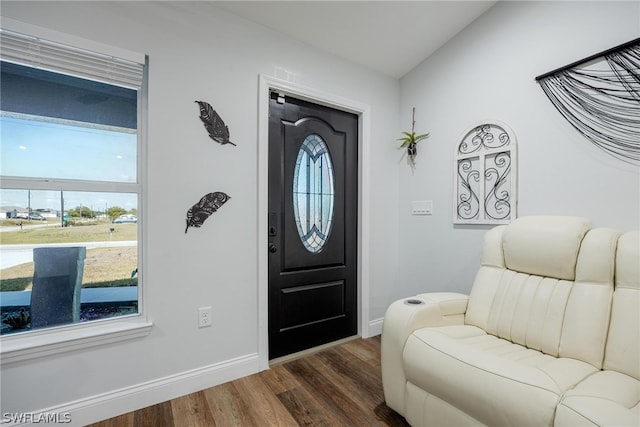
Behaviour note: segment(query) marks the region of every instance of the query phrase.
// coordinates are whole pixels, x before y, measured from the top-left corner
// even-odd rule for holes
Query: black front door
[[[275,358],[357,334],[357,223],[358,159],[357,146],[358,117],[353,114],[272,93],[269,108],[269,201],[268,236],[269,252],[269,359]]]

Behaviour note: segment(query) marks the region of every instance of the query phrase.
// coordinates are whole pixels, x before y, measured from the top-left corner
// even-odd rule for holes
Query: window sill
[[[42,334],[36,334],[30,333],[25,335],[4,337],[0,340],[0,364],[4,366],[12,363],[23,362],[98,346],[111,344],[144,337],[150,333],[153,324],[137,317],[124,321],[122,320],[100,324],[84,325],[56,331],[49,330]]]

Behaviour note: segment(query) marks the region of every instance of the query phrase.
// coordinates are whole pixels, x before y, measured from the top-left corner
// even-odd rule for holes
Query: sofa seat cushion
[[[556,426],[588,425],[599,426],[640,426],[640,381],[634,378],[615,371],[600,371],[586,379],[573,389],[566,392],[558,407],[555,423]]]
[[[471,417],[486,425],[552,425],[556,407],[563,393],[588,376],[598,371],[592,365],[575,359],[553,357],[486,333],[480,328],[468,325],[418,329],[413,332],[406,342],[403,356],[407,381],[466,413]]]

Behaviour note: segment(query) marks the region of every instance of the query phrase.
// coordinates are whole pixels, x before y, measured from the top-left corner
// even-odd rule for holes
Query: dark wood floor
[[[380,337],[358,339],[275,366],[268,370],[230,382],[94,424],[90,427],[236,426],[408,426],[404,419],[385,405],[382,388],[380,366]]]

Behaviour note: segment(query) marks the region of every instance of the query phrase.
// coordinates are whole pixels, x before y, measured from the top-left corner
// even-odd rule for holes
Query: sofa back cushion
[[[616,260],[615,287],[611,317],[611,321],[606,349],[604,367],[605,369],[618,371],[634,378],[640,380],[640,230],[623,234],[618,241]]]
[[[585,236],[582,242],[576,266],[576,277],[571,289],[565,311],[559,352],[560,356],[582,360],[593,365],[598,368],[602,368],[605,348],[609,326],[614,285],[615,260],[616,248],[620,233],[611,229],[600,228],[590,230]]]
[[[576,217],[524,217],[508,225],[495,228],[486,233],[482,264],[473,286],[464,323],[480,327],[489,333],[550,355],[571,357],[590,363],[599,368],[602,364],[613,290],[613,272],[615,249],[618,234],[615,230],[601,229],[590,230],[589,220]]]
[[[583,237],[590,228],[590,223],[587,219],[575,217],[563,217],[541,216],[539,217],[525,217],[515,221],[506,228],[502,243],[506,268],[515,271],[545,277],[568,280],[574,280],[577,257]]]

